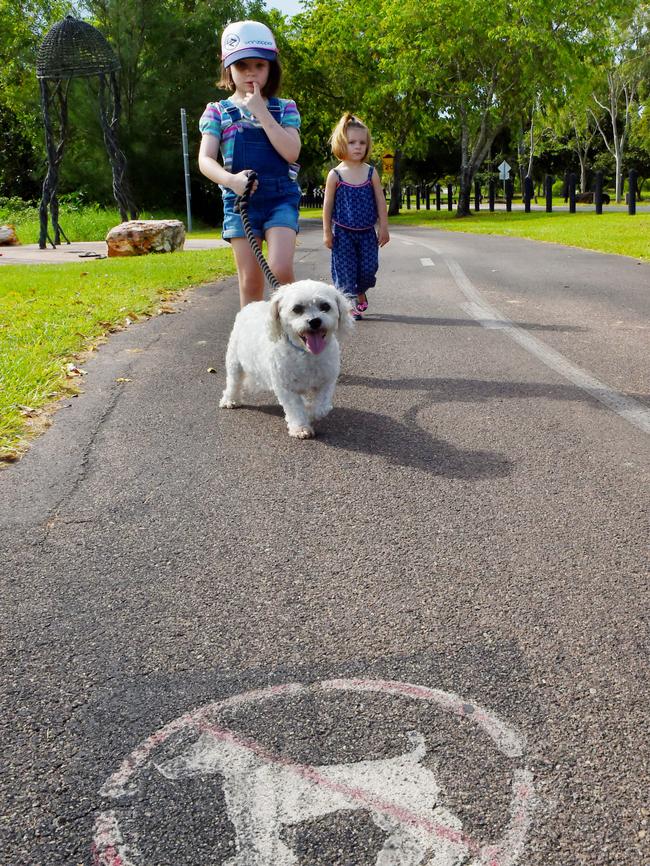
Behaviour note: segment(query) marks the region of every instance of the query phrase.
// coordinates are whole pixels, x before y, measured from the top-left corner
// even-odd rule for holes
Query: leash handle
[[[254,184],[257,179],[257,174],[254,170],[250,170],[248,174],[248,180],[244,192],[240,195],[236,197],[233,207],[234,213],[241,213],[241,207],[246,205],[252,193],[252,189]]]
[[[257,260],[271,288],[278,289],[281,285],[271,270],[263,254],[258,241],[251,228],[247,212],[248,200],[252,192],[253,185],[257,179],[257,175],[255,171],[251,170],[248,176],[248,180],[243,194],[236,197],[233,207],[234,212],[240,214],[242,221],[246,237]]]

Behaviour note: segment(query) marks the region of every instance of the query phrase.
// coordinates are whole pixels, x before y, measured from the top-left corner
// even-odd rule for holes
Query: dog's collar
[[[291,347],[297,351],[303,353],[308,353],[308,350],[303,346],[299,346],[294,343],[289,337],[289,336],[285,334],[286,340],[290,347]]]

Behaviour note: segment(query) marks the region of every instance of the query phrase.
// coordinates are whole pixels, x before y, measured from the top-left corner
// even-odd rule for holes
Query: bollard
[[[494,213],[495,209],[495,181],[492,177],[489,181],[488,190],[489,188],[489,211]]]
[[[595,174],[594,183],[594,196],[595,210],[596,214],[602,214],[603,210],[602,192],[603,178],[603,172],[598,170]]]
[[[419,211],[420,209],[421,194],[419,185],[417,185],[416,188],[416,210]]]
[[[552,212],[552,198],[553,176],[547,174],[545,177],[545,186],[546,208],[546,212],[548,213]]]
[[[436,210],[439,211],[441,210],[441,185],[437,182],[435,186],[436,206]]]
[[[565,171],[563,185],[563,190],[562,195],[566,204],[569,198],[569,181],[570,175],[569,171]]]
[[[569,173],[568,184],[569,208],[569,213],[576,213],[576,182],[577,178],[574,172]]]
[[[530,176],[526,176],[524,180],[524,198],[525,212],[530,214],[531,208],[531,200],[533,196],[534,188],[533,181]]]
[[[631,169],[629,173],[628,182],[628,186],[629,190],[628,195],[628,215],[636,215],[636,190],[638,173],[635,169]]]
[[[511,213],[512,209],[512,201],[514,190],[514,183],[512,179],[508,179],[505,183],[506,201],[506,211]]]
[[[477,213],[480,209],[481,186],[479,181],[476,179],[474,186],[474,209]]]
[[[447,187],[448,208],[449,212],[453,210],[453,185],[449,184]]]
[[[427,211],[431,210],[430,209],[430,185],[426,183],[425,188],[425,206]]]

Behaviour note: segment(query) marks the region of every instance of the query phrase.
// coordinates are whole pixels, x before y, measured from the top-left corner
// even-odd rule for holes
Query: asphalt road
[[[267,402],[235,411],[218,411],[226,342],[238,300],[234,280],[202,286],[178,304],[178,311],[116,333],[87,365],[82,396],[64,401],[52,427],[18,464],[0,474],[1,641],[3,694],[0,863],[10,866],[217,866],[367,866],[489,866],[650,865],[648,674],[649,666],[650,266],[628,259],[513,239],[414,230],[393,230],[367,316],[347,345],[333,411],[310,442],[289,439],[279,409]],[[324,278],[329,270],[317,227],[304,228],[297,257],[297,276]]]

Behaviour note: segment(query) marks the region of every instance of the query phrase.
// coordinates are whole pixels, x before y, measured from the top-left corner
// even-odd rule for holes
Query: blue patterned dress
[[[372,182],[373,167],[370,166],[366,180],[363,184],[355,185],[345,182],[336,169],[337,180],[332,216],[333,234],[332,261],[331,266],[333,282],[339,290],[355,298],[376,284],[376,275],[378,268],[378,241],[375,228],[378,217],[375,195]]]

